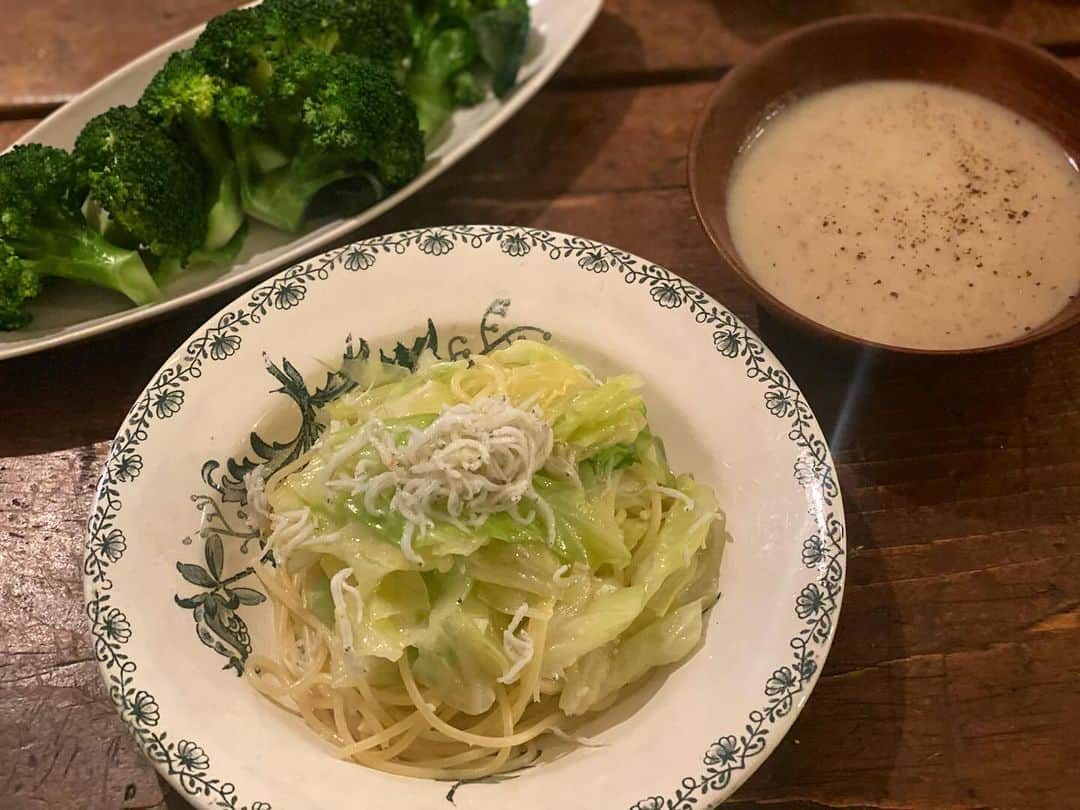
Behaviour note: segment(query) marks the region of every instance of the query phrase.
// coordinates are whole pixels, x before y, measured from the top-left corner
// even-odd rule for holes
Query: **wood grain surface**
[[[850,551],[847,590],[836,642],[812,699],[778,750],[731,800],[737,808],[1080,808],[1080,329],[1014,352],[950,360],[861,355],[812,343],[756,311],[746,291],[715,254],[694,216],[685,185],[685,154],[690,128],[715,79],[757,44],[787,28],[825,15],[868,10],[928,10],[986,24],[1042,44],[1080,73],[1080,4],[1066,0],[825,0],[813,3],[779,0],[609,0],[595,26],[554,81],[504,128],[443,178],[357,236],[429,224],[480,222],[525,224],[574,232],[647,256],[696,282],[754,324],[801,384],[831,439],[848,514]],[[186,808],[143,759],[103,691],[82,613],[81,541],[89,500],[110,439],[137,393],[168,354],[235,291],[148,324],[85,344],[0,364],[0,809]],[[47,110],[148,48],[233,4],[223,0],[43,0],[6,5],[0,40],[0,147],[20,136]]]

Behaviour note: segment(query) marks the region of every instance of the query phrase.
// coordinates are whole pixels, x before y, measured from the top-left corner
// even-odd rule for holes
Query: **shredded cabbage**
[[[522,339],[486,356],[447,363],[428,356],[412,372],[373,360],[352,362],[348,371],[359,384],[329,404],[321,415],[327,429],[293,471],[267,483],[259,473],[247,477],[253,520],[262,526],[277,562],[302,575],[304,603],[333,633],[331,672],[340,685],[361,673],[369,682],[396,678],[394,663],[405,655],[418,683],[455,710],[478,715],[493,707],[498,689],[526,677],[560,692],[559,707],[567,716],[600,708],[653,668],[688,656],[703,634],[702,606],[712,603],[724,540],[717,500],[711,487],[670,470],[662,445],[649,428],[639,377],[627,374],[602,380],[552,347]]]

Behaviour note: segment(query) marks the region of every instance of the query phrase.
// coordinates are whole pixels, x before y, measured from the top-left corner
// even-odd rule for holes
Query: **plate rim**
[[[667,311],[685,306],[697,325],[718,325],[712,336],[715,349],[724,359],[744,360],[746,377],[766,383],[765,407],[775,418],[794,418],[786,439],[803,449],[793,467],[794,478],[808,495],[808,510],[818,530],[803,542],[802,563],[822,574],[808,583],[794,600],[798,620],[815,619],[789,641],[797,660],[782,663],[765,682],[766,706],[749,710],[745,731],[719,737],[699,759],[698,775],[684,777],[670,796],[654,795],[642,798],[628,810],[661,810],[692,805],[702,798],[713,808],[745,782],[778,746],[811,695],[834,640],[845,588],[847,553],[845,511],[832,456],[814,412],[789,373],[762,340],[741,319],[700,288],[667,269],[602,242],[543,229],[497,225],[452,225],[411,229],[354,242],[291,265],[223,306],[178,346],[141,391],[112,441],[92,501],[83,550],[84,607],[100,672],[114,704],[140,748],[162,776],[189,801],[202,808],[227,806],[247,810],[272,810],[268,802],[239,803],[235,785],[218,778],[193,780],[190,772],[173,767],[173,741],[167,747],[154,731],[159,719],[153,695],[140,688],[133,678],[115,680],[113,670],[133,677],[138,665],[120,650],[132,633],[125,614],[108,604],[112,584],[107,569],[120,560],[127,546],[121,530],[112,524],[122,505],[118,487],[136,478],[123,461],[127,452],[147,439],[154,419],[162,420],[178,413],[184,400],[179,382],[201,377],[201,364],[225,360],[237,349],[222,356],[213,356],[211,336],[246,306],[254,313],[248,325],[257,324],[276,310],[289,310],[304,299],[289,295],[280,307],[274,294],[288,284],[304,286],[326,280],[339,261],[344,272],[368,270],[381,252],[403,254],[412,248],[433,256],[447,256],[459,245],[480,248],[493,242],[509,257],[520,257],[537,248],[551,260],[577,257],[581,272],[605,272],[613,267],[627,284],[647,287],[654,304]],[[160,406],[162,393],[180,390],[179,399]],[[116,632],[118,619],[126,628],[126,639]],[[203,750],[190,740],[178,741],[192,746],[205,758]],[[824,594],[816,583],[829,584]],[[181,373],[185,359],[193,364]]]
[[[397,191],[355,216],[331,220],[329,229],[314,237],[300,236],[285,244],[291,245],[279,256],[258,263],[234,275],[223,274],[190,291],[146,305],[128,307],[118,312],[78,322],[41,336],[23,341],[0,342],[0,361],[33,354],[118,330],[165,315],[253,280],[263,278],[280,269],[324,249],[391,210],[420,191],[453,166],[500,128],[543,88],[589,30],[602,9],[603,0],[573,0],[579,15],[570,35],[555,47],[550,58],[539,66],[535,73],[515,87],[511,96],[500,104],[492,116],[466,135],[461,143]],[[152,48],[113,71],[53,111],[3,151],[33,142],[72,106],[107,90],[110,85],[139,70],[148,62],[181,49],[206,27],[204,22]]]

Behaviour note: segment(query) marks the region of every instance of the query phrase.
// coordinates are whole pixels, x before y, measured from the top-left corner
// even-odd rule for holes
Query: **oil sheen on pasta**
[[[809,96],[767,122],[736,163],[728,198],[728,220],[735,246],[751,274],[770,292],[793,309],[842,332],[885,344],[924,349],[964,349],[1007,342],[1047,322],[1063,309],[1080,289],[1080,180],[1075,159],[1045,131],[1005,107],[971,93],[927,83],[908,81],[871,81],[847,85]]]
[[[705,633],[704,613],[717,597],[724,520],[711,487],[669,467],[662,443],[649,426],[640,377],[628,373],[601,380],[550,345],[520,340],[469,360],[443,361],[426,352],[412,369],[359,357],[345,369],[357,385],[320,412],[326,428],[307,452],[267,477],[260,467],[245,476],[248,516],[278,565],[255,567],[274,605],[276,643],[248,658],[247,678],[267,697],[302,718],[342,758],[398,775],[445,779],[474,779],[532,764],[554,737],[571,735],[579,717],[605,708],[654,669],[689,657]]]

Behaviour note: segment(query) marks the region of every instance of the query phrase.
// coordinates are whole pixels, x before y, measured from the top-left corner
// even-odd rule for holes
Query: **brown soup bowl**
[[[806,331],[826,338],[912,354],[966,354],[1004,349],[1035,341],[1080,323],[1080,298],[1075,298],[1055,317],[1017,338],[989,346],[966,349],[921,349],[883,344],[832,329],[785,304],[762,287],[747,270],[734,245],[727,221],[728,181],[741,150],[759,127],[793,101],[826,88],[865,80],[902,79],[932,82],[973,92],[1012,109],[1052,134],[1071,156],[1080,156],[1080,79],[1047,52],[980,26],[922,15],[876,14],[835,18],[796,29],[769,42],[723,77],[700,116],[690,144],[688,165],[690,190],[698,216],[716,248],[767,309]],[[1075,259],[1080,275],[1080,254]]]

